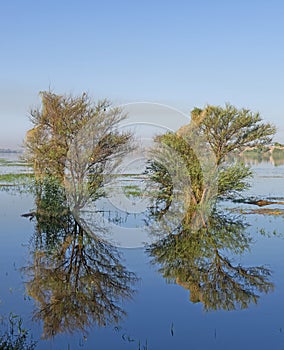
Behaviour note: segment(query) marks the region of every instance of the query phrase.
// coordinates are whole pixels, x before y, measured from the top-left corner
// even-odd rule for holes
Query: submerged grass
[[[27,162],[19,160],[14,161],[12,160],[8,160],[4,158],[0,158],[0,166],[15,166],[20,167],[18,166],[28,167],[32,165],[27,163]]]
[[[0,183],[4,183],[4,182],[9,184],[18,182],[22,180],[31,179],[35,178],[34,177],[34,174],[28,173],[20,173],[16,174],[14,173],[11,173],[7,174],[0,174]]]
[[[17,174],[0,174],[0,182],[13,182],[18,181],[24,179],[32,179],[34,178],[34,174],[28,173],[21,173]]]
[[[2,191],[16,194],[18,193],[22,193],[28,191],[34,179],[34,174],[28,173],[19,173],[17,174],[13,173],[11,174],[0,174],[0,191]]]
[[[256,214],[261,215],[279,216],[283,216],[284,218],[284,209],[274,208],[273,209],[267,208],[248,209],[240,208],[227,208],[227,210],[228,210],[235,213],[246,215]]]
[[[139,197],[143,196],[143,192],[138,185],[125,185],[127,186],[123,186],[123,190],[126,196],[131,197],[129,196],[135,197]]]
[[[267,215],[280,216],[284,216],[284,209],[274,209],[262,208],[260,209],[255,209],[248,211],[247,211],[243,214],[256,214]]]

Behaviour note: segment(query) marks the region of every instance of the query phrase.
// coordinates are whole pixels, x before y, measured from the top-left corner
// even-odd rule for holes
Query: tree
[[[181,165],[187,169],[184,173],[190,180],[191,186],[189,200],[191,206],[203,206],[210,201],[214,203],[214,199],[222,197],[230,197],[249,187],[248,179],[253,175],[250,168],[237,160],[237,155],[247,147],[253,147],[270,143],[275,132],[275,127],[269,123],[264,123],[258,113],[254,113],[246,109],[239,109],[227,103],[225,107],[207,105],[203,109],[195,108],[191,114],[191,123],[180,128],[176,133],[169,132],[156,137],[157,146],[153,150],[147,171],[150,176],[150,181],[159,185],[156,206],[161,213],[161,207],[164,212],[170,207],[174,188],[171,176],[173,166],[180,169]],[[171,166],[166,166],[164,160],[161,156],[161,144],[171,149],[174,155]],[[166,150],[164,159],[168,159],[171,152]],[[161,203],[163,199],[166,204],[163,207]]]
[[[152,209],[152,214],[155,212],[159,218],[168,211],[174,199],[174,195],[177,191],[177,187],[179,187],[179,191],[190,192],[190,198],[193,206],[198,204],[201,199],[204,183],[204,179],[199,161],[192,147],[183,138],[176,134],[169,132],[168,133],[156,137],[157,144],[152,153],[152,158],[146,171],[150,176],[150,183],[153,183],[158,186],[155,192],[149,191],[156,194],[155,197],[156,204]],[[159,211],[155,211],[155,207],[159,207]],[[186,179],[190,179],[190,183],[187,182]],[[173,176],[175,179],[173,182]]]
[[[250,248],[251,238],[245,230],[246,226],[242,221],[216,211],[217,198],[231,196],[244,190],[248,185],[248,179],[252,174],[249,167],[239,162],[236,157],[245,147],[253,147],[271,142],[275,129],[271,124],[262,122],[260,116],[245,109],[240,110],[228,104],[224,108],[217,106],[207,106],[203,109],[195,108],[192,112],[191,122],[174,133],[170,132],[156,137],[156,147],[154,147],[147,171],[150,176],[150,182],[156,185],[156,194],[151,212],[152,215],[148,223],[149,230],[157,240],[148,246],[148,252],[153,258],[153,262],[159,264],[160,271],[167,280],[181,285],[190,291],[191,302],[202,302],[206,310],[217,309],[231,310],[238,307],[245,308],[252,302],[256,303],[259,297],[258,292],[270,292],[274,286],[269,280],[271,271],[263,266],[246,267],[232,263],[225,253],[240,254]],[[189,203],[177,222],[172,223],[174,215],[167,215],[174,203],[176,190],[189,192],[188,199]],[[182,167],[181,175],[189,178],[191,188],[175,186],[176,176]],[[202,210],[209,203],[210,211]],[[185,194],[184,201],[188,200]],[[181,180],[186,184],[189,182]]]
[[[245,108],[239,109],[227,103],[225,107],[208,105],[202,109],[194,108],[191,113],[191,119],[190,128],[194,129],[200,136],[204,138],[215,156],[215,162],[218,175],[218,196],[224,196],[231,195],[242,191],[248,187],[247,179],[252,176],[250,168],[241,163],[237,162],[236,158],[245,148],[250,147],[262,146],[271,142],[272,138],[276,131],[275,127],[269,123],[264,123],[261,118],[259,113],[254,113]],[[186,127],[185,130],[180,130],[178,133],[187,139]]]
[[[113,108],[108,100],[103,100],[96,103],[85,92],[81,96],[75,97],[68,95],[59,95],[49,92],[41,92],[40,95],[42,99],[42,107],[33,109],[29,115],[34,127],[27,132],[25,143],[26,153],[24,158],[33,164],[34,170],[37,178],[41,178],[47,176],[52,176],[62,182],[64,177],[64,173],[68,156],[68,151],[71,145],[76,142],[76,138],[79,132],[88,126],[94,131],[97,136],[92,149],[88,154],[88,158],[86,166],[89,173],[92,173],[92,177],[91,182],[96,191],[97,187],[96,182],[101,182],[100,176],[107,162],[127,151],[131,138],[130,133],[122,133],[117,130],[118,123],[127,117],[120,108]]]
[[[204,109],[196,108],[191,112],[192,122],[206,138],[216,158],[216,164],[219,165],[226,160],[227,157],[234,152],[238,153],[247,147],[253,147],[270,143],[276,131],[274,126],[269,123],[263,123],[259,113],[254,113],[245,108],[239,109],[230,104],[226,104],[225,107],[208,105]]]

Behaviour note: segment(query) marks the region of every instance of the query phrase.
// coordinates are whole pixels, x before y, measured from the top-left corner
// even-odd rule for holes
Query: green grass
[[[32,166],[24,161],[19,160],[15,161],[8,160],[4,158],[0,158],[0,166],[10,166],[8,167],[13,166],[13,167],[15,166],[19,167],[20,166],[26,167],[28,166]]]
[[[139,186],[135,185],[125,185],[127,186],[123,186],[123,188],[125,195],[129,197],[130,196],[136,197],[144,195],[143,194],[143,193],[140,188]]]
[[[16,174],[11,173],[7,174],[0,174],[0,185],[1,187],[6,186],[15,186],[23,183],[34,178],[34,174],[28,173],[22,173]]]
[[[33,174],[27,173],[22,173],[16,174],[11,173],[7,174],[0,174],[0,180],[1,182],[5,181],[10,182],[17,181],[22,179],[33,178],[34,176]]]

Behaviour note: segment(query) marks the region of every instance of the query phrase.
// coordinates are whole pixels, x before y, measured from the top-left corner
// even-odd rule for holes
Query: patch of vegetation
[[[124,192],[127,197],[133,196],[134,197],[139,197],[143,196],[143,192],[142,191],[138,185],[127,185],[123,187]]]
[[[11,174],[0,174],[0,191],[8,192],[9,194],[13,194],[15,195],[25,193],[29,193],[33,187],[34,178],[34,174],[29,173],[25,173],[13,174],[9,173]]]
[[[0,335],[0,350],[32,350],[36,348],[37,343],[32,337],[29,330],[23,328],[23,322],[21,317],[17,315],[11,313],[7,321],[5,318],[2,318],[2,327],[7,329],[4,331],[1,330]]]
[[[226,208],[231,212],[236,213],[244,215],[248,215],[255,214],[261,215],[278,216],[283,216],[284,218],[284,209],[274,208],[276,209],[264,208],[250,209],[250,210],[242,208]]]
[[[279,147],[283,147],[284,149],[284,144],[278,143],[280,142],[276,142],[275,141],[274,146]]]
[[[27,180],[34,179],[34,174],[28,173],[22,173],[16,174],[11,173],[7,174],[0,174],[0,186],[3,186],[3,184],[16,185],[20,183],[18,182],[23,182],[23,180]]]
[[[244,214],[258,214],[265,215],[280,216],[284,216],[284,210],[282,209],[276,208],[278,209],[261,208],[260,209],[256,209],[248,211]]]
[[[26,173],[21,173],[17,174],[0,174],[0,181],[3,182],[12,182],[24,179],[32,179],[34,178],[34,174]]]
[[[264,146],[251,148],[247,149],[242,153],[241,157],[247,161],[253,160],[259,162],[257,163],[266,162],[273,162],[275,166],[283,165],[284,163],[284,147],[282,144],[275,142],[274,147],[272,146]]]
[[[270,149],[268,146],[261,146],[253,148],[249,149],[246,149],[243,153],[244,156],[260,156],[269,155]]]
[[[21,167],[19,166],[23,167],[22,166],[24,167],[31,166],[31,165],[24,161],[18,160],[16,161],[8,160],[4,158],[0,158],[0,166],[16,166]]]

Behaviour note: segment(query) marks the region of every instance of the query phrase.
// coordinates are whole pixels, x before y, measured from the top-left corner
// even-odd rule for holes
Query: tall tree
[[[182,173],[190,179],[190,191],[184,187],[184,191],[191,193],[188,197],[191,206],[200,206],[220,197],[228,197],[240,192],[250,186],[248,180],[252,175],[250,168],[237,160],[237,155],[247,147],[252,147],[267,144],[271,141],[275,131],[275,127],[269,123],[264,123],[258,112],[254,113],[247,109],[239,109],[227,103],[224,107],[208,105],[201,109],[196,107],[191,114],[191,123],[180,128],[176,133],[169,133],[156,137],[157,147],[154,148],[152,158],[149,162],[148,172],[153,183],[158,184],[157,207],[161,213],[162,208],[164,214],[172,203],[175,191],[172,174],[172,168],[180,169],[181,167],[188,169]],[[171,163],[167,160],[173,155]],[[166,205],[160,205],[163,199]],[[165,156],[160,156],[163,151]],[[165,152],[161,146],[164,146]]]
[[[118,123],[127,117],[120,108],[112,108],[110,102],[106,100],[96,102],[84,92],[81,96],[59,95],[46,91],[40,93],[42,104],[41,108],[36,108],[31,111],[30,118],[34,126],[32,129],[27,132],[25,143],[26,153],[26,159],[32,163],[37,177],[52,176],[62,181],[64,176],[64,172],[69,148],[75,141],[78,134],[88,126],[94,133],[85,136],[93,136],[96,132],[97,138],[92,145],[92,151],[88,150],[88,159],[87,164],[88,170],[91,174],[91,169],[95,169],[92,176],[93,184],[100,179],[99,175],[103,170],[106,163],[109,159],[126,151],[132,136],[128,133],[122,133],[117,130]]]
[[[244,148],[267,144],[272,141],[272,137],[275,133],[275,127],[269,123],[264,123],[259,113],[254,113],[248,109],[245,108],[239,109],[230,104],[226,104],[224,108],[220,106],[207,105],[202,109],[195,107],[191,113],[191,118],[192,122],[206,138],[216,157],[216,164],[219,165],[227,159],[225,158],[234,152],[241,152]]]

